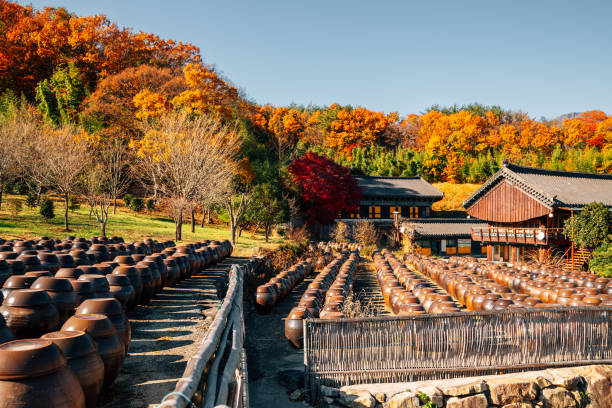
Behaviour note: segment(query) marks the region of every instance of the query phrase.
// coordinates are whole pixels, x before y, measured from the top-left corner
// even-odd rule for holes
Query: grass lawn
[[[463,210],[462,205],[463,201],[467,199],[471,194],[477,190],[480,186],[479,184],[472,184],[468,183],[460,184],[456,184],[446,182],[442,183],[433,183],[433,186],[437,188],[444,193],[444,199],[433,204],[433,209],[438,211],[445,210]]]
[[[100,234],[99,224],[94,217],[89,218],[89,206],[81,203],[81,208],[73,212],[69,212],[69,221],[71,232],[65,232],[63,220],[64,209],[63,202],[54,200],[55,208],[55,218],[48,222],[38,212],[38,207],[31,209],[25,206],[25,196],[4,195],[0,212],[0,238],[13,238],[28,239],[40,236],[47,236],[60,239],[70,235],[89,238]],[[108,236],[120,236],[127,241],[140,241],[146,238],[152,238],[160,241],[174,240],[174,221],[163,214],[155,212],[151,214],[133,212],[122,206],[118,206],[116,215],[110,214],[106,230]],[[191,233],[191,225],[187,224],[183,226],[183,242],[192,242],[207,239],[223,240],[231,238],[229,226],[219,225],[196,226],[195,233]],[[284,242],[283,238],[276,236],[270,237],[270,243],[266,244],[263,234],[256,234],[253,238],[249,232],[243,232],[242,237],[238,238],[234,254],[240,256],[250,256],[253,248],[259,247],[274,246]],[[11,200],[22,200],[23,208],[19,215],[12,212]]]

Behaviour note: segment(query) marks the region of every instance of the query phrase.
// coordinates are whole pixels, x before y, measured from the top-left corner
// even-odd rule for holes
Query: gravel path
[[[159,403],[163,397],[174,389],[176,383],[181,377],[189,357],[195,353],[211,322],[219,303],[217,296],[217,281],[225,279],[231,264],[247,262],[247,258],[228,258],[222,262],[187,280],[181,282],[157,295],[149,306],[141,307],[128,315],[132,330],[132,337],[130,349],[119,376],[108,390],[104,391],[98,403],[98,407],[108,408],[115,407],[146,407],[150,404]]]

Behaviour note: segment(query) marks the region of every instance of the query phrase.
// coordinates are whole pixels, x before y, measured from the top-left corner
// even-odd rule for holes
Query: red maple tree
[[[313,153],[307,153],[306,155],[296,160],[289,166],[289,170],[292,175],[301,194],[301,199],[309,224],[318,223],[325,224],[329,223],[339,216],[342,211],[353,212],[358,210],[362,194],[361,190],[356,181],[352,176],[349,169],[339,165],[329,159]]]

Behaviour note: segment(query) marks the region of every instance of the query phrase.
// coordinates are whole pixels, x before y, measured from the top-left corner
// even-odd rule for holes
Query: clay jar
[[[0,406],[13,406],[37,408],[85,408],[85,401],[83,391],[76,377],[66,365],[66,360],[57,346],[48,340],[42,339],[15,340],[0,345]]]
[[[12,276],[7,279],[3,286],[1,291],[5,300],[13,290],[22,289],[26,289],[30,288],[32,284],[36,281],[37,278],[29,276],[21,275],[15,275],[17,276]]]
[[[153,261],[148,261],[144,260],[139,261],[136,266],[144,266],[148,267],[151,273],[151,278],[153,282],[153,294],[156,294],[160,292],[162,287],[162,283],[161,276],[157,263]]]
[[[42,338],[53,342],[62,352],[67,361],[67,365],[75,375],[80,384],[85,396],[85,404],[87,408],[94,408],[101,392],[104,378],[104,364],[97,351],[94,341],[89,335],[82,331],[56,331],[44,335]]]
[[[124,348],[121,342],[117,336],[116,331],[111,322],[106,316],[98,314],[74,314],[62,327],[62,331],[84,331],[92,337],[97,346],[98,352],[104,364],[104,377],[103,388],[108,387],[115,379],[120,371],[124,356]]]
[[[15,339],[15,336],[11,329],[7,326],[6,325],[5,319],[0,314],[0,344],[10,341]]]
[[[163,260],[167,270],[167,275],[166,286],[173,286],[179,280],[180,276],[180,269],[178,265],[174,259],[170,258],[167,258]]]
[[[105,277],[106,276],[94,274],[84,274],[77,279],[80,281],[85,281],[89,282],[93,285],[95,293],[95,297],[100,298],[111,297],[108,282]]]
[[[14,332],[16,337],[21,339],[39,337],[43,334],[48,332],[57,330],[59,323],[59,315],[56,308],[51,302],[49,295],[44,290],[22,289],[12,291],[9,295],[3,302],[0,311],[6,321],[7,326]]]
[[[109,274],[111,275],[106,275],[106,278],[109,284],[110,288],[110,292],[112,296],[120,302],[124,310],[132,310],[136,305],[136,295],[128,277],[124,275]]]
[[[44,276],[37,279],[32,285],[32,289],[41,289],[46,291],[59,313],[60,324],[62,324],[73,314],[74,310],[77,305],[76,300],[76,296],[69,280],[60,278],[48,277]]]
[[[95,298],[96,296],[93,284],[89,281],[71,280],[70,282],[73,289],[75,293],[76,305],[78,305],[87,299]]]
[[[276,292],[272,284],[268,283],[262,285],[257,288],[255,298],[257,310],[261,313],[269,314],[276,302],[278,297]]]
[[[135,265],[132,267],[136,269],[140,277],[142,284],[142,293],[140,297],[140,304],[144,305],[148,305],[153,297],[155,285],[150,269],[144,265]]]
[[[60,268],[58,259],[56,255],[52,253],[43,253],[38,253],[38,257],[43,268],[44,269],[49,270],[53,275]]]
[[[151,262],[155,262],[157,265],[159,273],[160,273],[161,279],[160,291],[165,286],[168,272],[164,263],[164,260],[162,256],[158,254],[154,254],[152,255],[146,256],[143,261]]]
[[[2,286],[5,282],[11,275],[11,269],[8,263],[4,260],[0,260],[0,286]]]
[[[67,279],[74,280],[78,279],[82,274],[83,276],[83,271],[79,268],[74,267],[76,268],[61,268],[56,272],[55,277],[58,278],[62,278]]]
[[[24,263],[22,261],[15,259],[5,259],[8,264],[11,270],[11,274],[14,275],[24,275],[26,271]]]
[[[99,314],[104,315],[110,320],[114,327],[117,335],[122,344],[123,344],[125,353],[127,354],[130,345],[131,335],[131,327],[120,303],[115,298],[103,298],[101,299],[90,299],[83,302],[76,310],[76,314]]]
[[[37,278],[45,276],[47,277],[51,277],[53,276],[49,271],[45,271],[42,270],[38,271],[29,271],[25,273],[25,276],[28,276]]]
[[[31,255],[21,254],[17,259],[23,262],[25,267],[26,272],[35,271],[39,271],[43,269],[42,265],[41,265],[40,261],[36,255]]]
[[[290,312],[285,322],[285,337],[297,348],[303,348],[303,319],[306,319],[312,317],[308,309],[301,307],[294,307]]]
[[[135,299],[137,304],[139,303],[142,296],[143,290],[143,286],[142,281],[138,272],[133,266],[119,266],[113,270],[112,274],[126,276],[130,281],[130,283],[134,289],[136,295]]]

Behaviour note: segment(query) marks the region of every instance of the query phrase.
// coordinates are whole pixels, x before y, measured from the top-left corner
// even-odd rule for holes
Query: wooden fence
[[[249,404],[248,397],[246,363],[246,358],[243,345],[244,335],[244,324],[242,307],[244,278],[254,266],[250,264],[243,266],[232,265],[229,277],[229,284],[227,292],[211,325],[196,354],[189,359],[182,377],[178,382],[173,392],[167,396],[161,404],[161,408],[182,408],[195,406],[208,408],[217,407],[248,408]]]
[[[338,386],[362,383],[403,382],[501,373],[597,363],[612,363],[612,308],[594,307],[560,307],[553,308],[519,309],[497,312],[467,312],[447,314],[397,317],[393,316],[331,320],[309,319],[304,322],[304,355],[306,382],[315,402],[318,398],[319,385]]]

